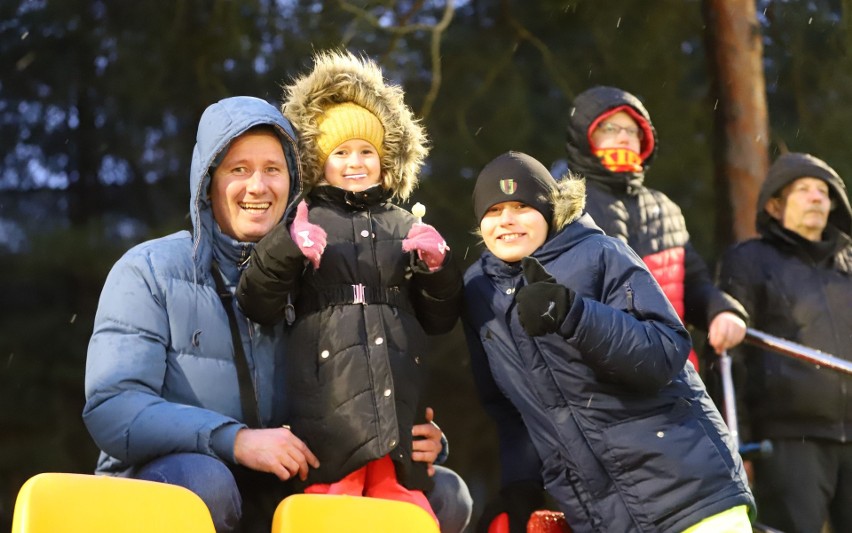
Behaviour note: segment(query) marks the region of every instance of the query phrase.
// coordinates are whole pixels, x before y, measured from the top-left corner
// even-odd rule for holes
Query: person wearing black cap
[[[749,517],[755,508],[742,463],[724,423],[693,366],[684,364],[691,348],[690,337],[657,282],[637,255],[622,241],[605,235],[584,210],[585,183],[569,175],[557,183],[542,164],[524,153],[508,152],[488,163],[478,176],[473,195],[474,210],[486,251],[465,273],[463,319],[476,384],[486,410],[496,420],[504,486],[541,480],[574,531],[708,531],[751,532]],[[510,531],[525,531],[526,517],[510,516]],[[506,494],[509,506],[524,503]]]
[[[759,195],[756,227],[761,236],[732,246],[721,259],[719,285],[742,302],[758,329],[852,361],[852,213],[844,182],[826,162],[805,153],[785,153],[772,164]],[[819,531],[827,519],[835,532],[852,531],[852,411],[852,377],[746,345],[732,351],[737,388],[739,429],[743,441],[770,439],[774,447],[771,455],[754,459],[754,489],[758,504],[760,522],[789,533]]]

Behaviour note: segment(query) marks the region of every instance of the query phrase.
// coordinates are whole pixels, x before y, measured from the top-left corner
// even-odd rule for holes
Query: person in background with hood
[[[708,332],[708,342],[718,354],[740,343],[745,335],[747,315],[737,301],[717,288],[705,263],[692,246],[683,215],[679,207],[663,193],[644,185],[645,176],[657,152],[658,138],[648,112],[637,97],[615,87],[597,86],[580,93],[574,100],[567,128],[567,151],[568,169],[587,178],[586,210],[606,233],[627,243],[643,259],[684,323]],[[698,370],[698,361],[693,351],[689,359]]]
[[[828,163],[804,153],[787,153],[778,157],[771,167],[759,193],[756,227],[761,236],[732,246],[721,259],[718,282],[722,288],[743,303],[757,329],[852,361],[852,212],[844,183]],[[739,430],[743,441],[771,440],[773,453],[753,460],[753,480],[760,522],[790,533],[820,531],[827,519],[835,532],[852,530],[852,376],[772,353],[753,346],[743,345],[732,351],[737,390]]]
[[[298,132],[305,173],[306,199],[300,201],[293,222],[277,226],[257,244],[238,286],[238,300],[249,318],[264,324],[274,324],[286,317],[293,325],[286,372],[291,399],[291,426],[316,454],[322,466],[308,473],[305,492],[379,497],[416,503],[438,520],[424,494],[433,485],[427,464],[412,462],[412,425],[416,420],[422,382],[422,363],[428,349],[427,334],[448,333],[457,321],[461,304],[461,274],[450,258],[446,242],[434,228],[392,202],[396,198],[406,200],[417,183],[417,175],[427,152],[425,134],[405,103],[402,88],[384,81],[380,67],[372,61],[346,52],[321,52],[314,57],[314,68],[285,88],[284,112]]]
[[[101,452],[95,474],[137,478],[181,485],[197,493],[208,506],[217,531],[268,532],[277,503],[293,491],[292,484],[280,481],[304,476],[319,464],[311,450],[287,426],[286,400],[289,392],[283,384],[283,361],[286,348],[284,324],[264,326],[248,321],[231,299],[242,265],[257,241],[280,222],[290,199],[300,192],[301,172],[295,131],[277,108],[259,98],[238,96],[209,105],[200,118],[190,172],[190,210],[192,229],[142,243],[125,253],[111,269],[101,294],[86,362],[84,423]],[[463,483],[456,474],[444,468],[436,475],[435,506],[466,517],[470,511],[456,494]],[[413,429],[424,438],[422,460],[431,464],[441,447],[441,433],[428,423]],[[231,324],[226,306],[235,314]]]
[[[475,380],[486,409],[497,423],[504,485],[519,479],[542,479],[574,532],[751,532],[749,515],[754,509],[742,462],[724,423],[692,365],[685,365],[691,347],[690,336],[644,263],[623,241],[605,235],[588,214],[584,214],[585,182],[569,175],[557,183],[543,165],[525,153],[507,152],[487,164],[477,178],[473,195],[474,210],[487,251],[465,272],[463,318]],[[525,531],[525,519],[515,523],[509,516],[511,532]]]

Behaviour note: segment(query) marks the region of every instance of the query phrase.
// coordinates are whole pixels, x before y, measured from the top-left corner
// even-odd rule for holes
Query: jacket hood
[[[419,171],[428,152],[426,135],[419,121],[404,101],[404,92],[400,86],[385,82],[380,67],[370,59],[356,56],[346,51],[327,51],[318,53],[314,58],[314,68],[310,73],[296,78],[294,82],[284,87],[282,111],[292,122],[299,135],[299,144],[305,170],[304,185],[307,190],[322,182],[324,163],[318,145],[319,135],[318,120],[329,105],[347,102],[354,102],[374,114],[380,121],[384,129],[382,148],[382,185],[396,197],[406,200],[417,184]]]
[[[847,235],[852,235],[852,211],[844,182],[832,167],[820,159],[806,153],[787,153],[779,156],[770,168],[761,188],[758,200],[756,222],[757,230],[763,235],[768,235],[773,217],[765,210],[766,202],[775,195],[788,184],[801,177],[811,177],[820,179],[826,182],[829,187],[829,194],[834,203],[827,223]]]
[[[581,93],[575,98],[569,115],[566,145],[569,169],[581,174],[588,179],[608,184],[617,190],[622,190],[641,185],[646,171],[655,157],[658,145],[657,135],[647,110],[637,97],[621,89],[605,86],[595,86]],[[643,141],[643,151],[649,153],[642,162],[642,172],[613,172],[604,167],[600,160],[593,152],[590,140],[591,127],[599,121],[600,117],[620,107],[628,107],[631,115],[645,121],[646,141]]]
[[[554,208],[552,232],[558,232],[571,223],[579,219],[583,213],[585,208],[586,196],[586,188],[584,179],[573,174],[569,173],[560,180],[552,194],[551,200]]]
[[[216,225],[213,218],[209,192],[212,177],[209,168],[227,148],[234,139],[254,126],[270,125],[278,132],[286,158],[291,182],[290,200],[295,199],[300,191],[301,174],[295,132],[291,125],[273,105],[259,98],[244,96],[226,98],[211,105],[204,111],[200,119],[191,164],[190,187],[190,212],[193,229],[193,255],[197,264],[203,268],[200,250],[204,241],[213,242],[214,229]]]
[[[578,218],[562,228],[554,234],[537,250],[532,255],[541,261],[543,264],[553,260],[562,255],[588,237],[592,235],[598,235],[604,233],[596,224],[589,214],[582,214]]]
[[[562,254],[589,235],[593,233],[602,233],[589,215],[584,213],[586,194],[585,180],[569,173],[558,182],[556,188],[552,194],[554,213],[553,223],[548,238],[542,246],[532,254],[542,261],[548,261]]]

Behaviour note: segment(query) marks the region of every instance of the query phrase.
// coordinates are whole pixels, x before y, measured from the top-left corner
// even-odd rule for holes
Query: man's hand
[[[310,222],[308,218],[308,206],[303,199],[298,205],[296,215],[290,227],[290,233],[291,237],[306,258],[311,262],[315,269],[319,268],[321,257],[327,244],[327,234],[323,228]]]
[[[735,347],[742,342],[746,334],[746,325],[742,318],[735,314],[729,311],[725,311],[716,315],[711,322],[708,331],[708,341],[718,355],[725,350]]]
[[[437,458],[442,448],[441,437],[443,433],[439,427],[433,423],[434,413],[432,407],[426,407],[426,423],[415,425],[412,429],[412,434],[414,438],[412,449],[412,460],[427,463],[427,471],[429,476],[433,476],[435,471],[433,464]]]
[[[264,429],[242,429],[238,431],[234,444],[234,455],[239,465],[258,471],[272,473],[284,481],[288,480],[298,474],[299,478],[303,481],[307,478],[309,467],[319,468],[319,461],[302,440],[298,439],[287,427]]]

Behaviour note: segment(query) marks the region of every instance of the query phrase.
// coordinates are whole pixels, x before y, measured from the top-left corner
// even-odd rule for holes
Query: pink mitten
[[[446,242],[436,229],[430,225],[421,223],[415,223],[411,228],[406,238],[402,243],[402,247],[404,251],[409,252],[417,249],[419,258],[424,261],[431,271],[435,271],[442,266],[449,247]]]
[[[317,225],[310,223],[308,219],[308,206],[304,200],[298,204],[296,215],[290,227],[290,236],[297,245],[305,257],[311,262],[315,269],[319,268],[322,255],[327,243],[327,233],[323,228]]]

